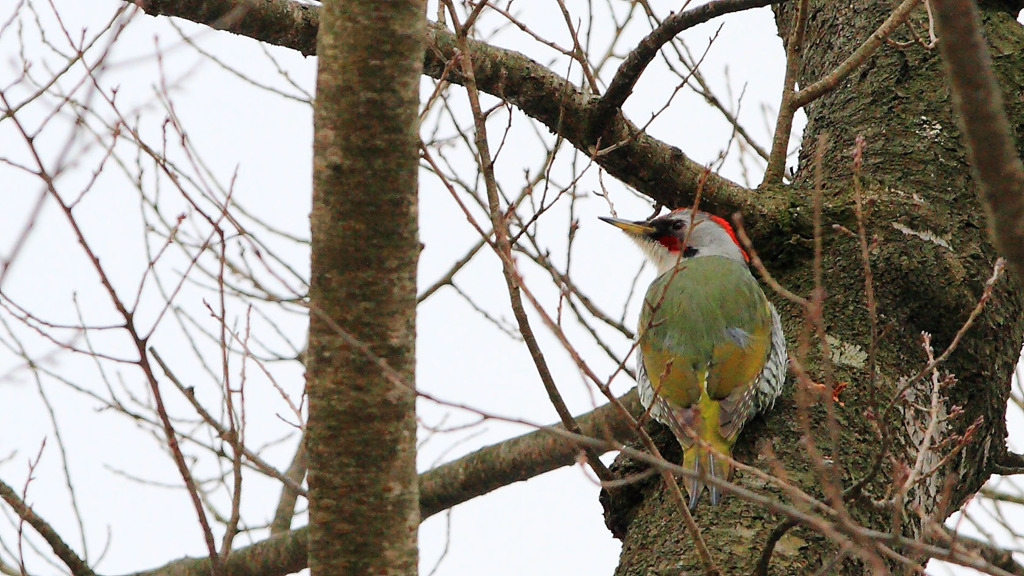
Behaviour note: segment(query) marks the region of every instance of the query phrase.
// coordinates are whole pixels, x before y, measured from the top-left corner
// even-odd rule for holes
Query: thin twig
[[[487,193],[488,206],[495,237],[494,246],[500,257],[513,312],[542,382],[552,404],[566,428],[575,433],[579,433],[579,428],[556,386],[541,349],[534,335],[521,300],[520,287],[511,263],[511,253],[506,224],[499,204],[497,186],[494,180],[493,159],[490,154],[485,122],[476,87],[472,59],[466,44],[466,37],[464,33],[457,36],[462,49],[461,65],[466,82],[466,89],[475,124],[476,145]],[[612,480],[613,476],[594,450],[586,450],[588,463],[601,480]],[[445,2],[457,28],[465,29],[457,25],[457,14],[450,2]]]
[[[0,496],[14,511],[17,516],[32,526],[49,545],[53,551],[68,568],[74,576],[96,576],[92,570],[63,540],[49,523],[35,513],[29,505],[7,484],[0,479]]]
[[[918,372],[904,382],[893,395],[893,399],[900,398],[906,390],[945,361],[955,351],[963,337],[984,308],[992,294],[995,285],[1005,269],[1005,260],[998,257],[993,267],[993,273],[987,281],[982,293],[967,319],[956,333],[953,339],[940,356],[929,362]],[[888,405],[882,415],[881,420],[884,421],[888,416],[889,412],[896,405],[895,401]]]
[[[833,90],[854,71],[866,63],[894,30],[907,21],[912,10],[920,4],[922,0],[904,0],[874,32],[844,61],[825,76],[797,92],[795,88],[807,13],[807,0],[802,0],[796,15],[796,25],[787,48],[787,66],[783,92],[769,163],[762,185],[780,183],[783,175],[792,125],[795,113],[806,105]]]
[[[604,130],[610,117],[621,107],[632,91],[641,74],[655,57],[660,49],[682,31],[722,15],[768,5],[775,3],[780,0],[712,0],[712,1],[692,9],[678,13],[667,18],[656,28],[637,44],[620,66],[609,85],[608,89],[597,104],[591,117],[591,134],[598,134]]]
[[[809,0],[799,0],[793,18],[792,30],[785,44],[786,54],[786,65],[780,105],[768,161],[762,184],[778,183],[782,181],[795,112],[791,103],[795,95],[797,79],[802,60],[804,36],[809,5]]]

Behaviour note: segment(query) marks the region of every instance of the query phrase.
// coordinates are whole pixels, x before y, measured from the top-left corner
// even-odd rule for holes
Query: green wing
[[[765,364],[771,344],[771,316],[766,297],[745,265],[724,257],[708,256],[688,259],[657,278],[648,289],[640,320],[638,341],[646,372],[656,393],[676,408],[689,408],[699,401],[704,391],[721,411],[718,418],[722,436],[732,438],[745,421],[749,392]]]

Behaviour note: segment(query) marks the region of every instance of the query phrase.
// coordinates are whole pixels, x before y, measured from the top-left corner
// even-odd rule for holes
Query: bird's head
[[[749,257],[741,247],[730,224],[722,218],[705,212],[682,208],[646,221],[633,221],[604,217],[599,218],[623,230],[640,246],[648,257],[657,266],[659,275],[672,268],[681,259],[714,255],[727,257],[747,264]]]

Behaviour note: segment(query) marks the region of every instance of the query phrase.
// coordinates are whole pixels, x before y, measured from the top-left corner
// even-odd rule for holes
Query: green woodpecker
[[[732,467],[727,458],[742,428],[756,413],[772,408],[785,380],[787,360],[786,345],[779,316],[748,269],[748,256],[740,246],[730,225],[720,217],[689,209],[679,209],[647,221],[635,222],[610,218],[600,218],[624,231],[637,242],[656,267],[658,275],[646,292],[637,332],[637,373],[639,398],[653,418],[669,427],[684,449],[682,466],[694,474],[683,479],[691,508],[695,507],[705,486],[705,478],[729,479]],[[720,500],[720,490],[714,482],[708,485],[712,505]]]

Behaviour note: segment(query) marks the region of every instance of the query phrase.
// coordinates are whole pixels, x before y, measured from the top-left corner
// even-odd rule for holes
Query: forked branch
[[[683,31],[722,15],[777,3],[782,0],[713,0],[705,4],[673,15],[667,18],[638,44],[623,61],[609,85],[608,89],[595,106],[591,120],[591,130],[594,135],[600,134],[606,126],[612,114],[619,110],[632,91],[643,72],[663,46]]]
[[[804,26],[807,16],[808,2],[801,2],[796,17],[794,30],[787,47],[787,66],[782,98],[769,160],[762,185],[782,183],[790,136],[796,112],[808,104],[834,89],[854,71],[866,63],[894,30],[907,21],[912,10],[920,4],[922,0],[904,0],[863,44],[829,74],[796,92],[796,78],[801,59]]]
[[[592,134],[590,128],[598,100],[587,96],[565,78],[516,51],[498,48],[482,42],[466,38],[466,49],[473,59],[476,85],[479,90],[509,102],[562,137],[580,151],[590,151],[597,141],[610,145],[622,142],[614,151],[594,157],[594,161],[614,177],[644,193],[663,205],[678,206],[691,204],[705,168],[684,155],[682,151],[640,131],[636,125],[620,116],[610,118],[601,134]],[[148,14],[175,16],[311,55],[315,53],[319,8],[287,0],[211,0],[207,2],[196,0],[140,0],[134,3]],[[726,213],[737,211],[758,216],[752,235],[756,237],[773,223],[787,220],[784,215],[789,198],[765,193],[755,196],[745,187],[712,173],[704,181],[702,206],[712,211]],[[458,84],[466,82],[459,67],[449,65],[460,51],[456,35],[440,23],[428,23],[424,74]]]

